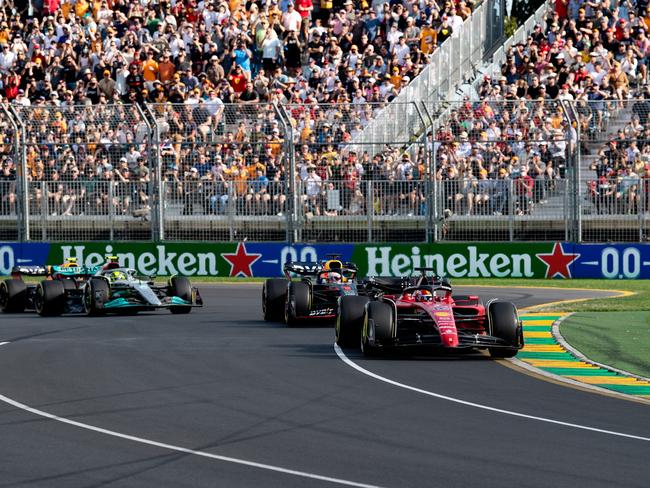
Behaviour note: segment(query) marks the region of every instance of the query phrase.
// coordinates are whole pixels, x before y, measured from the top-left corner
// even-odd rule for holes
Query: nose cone
[[[446,336],[445,334],[443,341],[446,347],[457,347],[458,345],[458,338],[456,334],[447,334]]]
[[[439,326],[439,330],[443,347],[457,347],[459,342],[458,339],[457,329],[456,329],[455,325],[448,324],[450,325]]]

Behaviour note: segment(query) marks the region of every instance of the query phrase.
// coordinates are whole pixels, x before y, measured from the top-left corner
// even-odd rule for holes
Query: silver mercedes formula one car
[[[193,307],[201,307],[203,303],[199,292],[186,277],[174,276],[165,284],[155,284],[151,277],[139,277],[134,269],[121,267],[113,260],[104,266],[89,268],[82,267],[57,269],[57,274],[45,273],[53,267],[23,267],[15,270],[11,279],[6,280],[0,284],[0,303],[3,312],[21,312],[27,310],[35,310],[40,316],[56,316],[64,314],[84,313],[88,315],[119,314],[131,314],[159,309],[169,309],[172,314],[189,313]],[[22,280],[22,275],[47,276],[47,278],[35,285],[27,285]]]

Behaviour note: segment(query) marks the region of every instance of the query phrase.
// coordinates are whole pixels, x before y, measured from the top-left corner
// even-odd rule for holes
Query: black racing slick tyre
[[[27,296],[26,285],[22,280],[16,279],[6,279],[0,283],[0,309],[6,313],[19,313],[24,312],[27,302]]]
[[[287,291],[288,281],[285,279],[268,279],[263,283],[262,298],[262,302],[263,316],[265,321],[282,321],[284,314],[287,295]]]
[[[41,316],[58,316],[63,314],[65,309],[65,296],[66,294],[64,286],[62,282],[58,280],[46,280],[37,285],[34,302],[37,313]]]
[[[192,301],[192,288],[189,279],[185,277],[176,276],[171,278],[169,288],[170,296],[175,296],[191,303]],[[169,311],[173,314],[185,314],[190,313],[192,307],[188,306],[172,306]]]
[[[102,278],[91,278],[85,286],[83,300],[85,313],[89,316],[98,316],[104,314],[104,303],[110,298],[110,287],[108,281]]]
[[[360,341],[361,349],[364,355],[370,357],[377,356],[381,351],[381,347],[388,345],[392,342],[393,334],[393,326],[394,318],[393,307],[387,303],[381,302],[369,302],[366,311],[365,319]]]
[[[363,326],[365,310],[366,305],[369,301],[369,298],[364,296],[342,296],[339,305],[339,311],[336,324],[336,343],[341,347],[356,347],[360,344],[361,330]]]
[[[520,345],[523,346],[523,337],[516,307],[513,303],[502,301],[496,301],[489,304],[488,313],[492,335],[502,340],[513,347],[500,347],[488,348],[491,357],[496,358],[509,358],[514,357],[517,353]]]
[[[299,324],[299,318],[307,316],[309,314],[310,306],[310,290],[309,285],[303,282],[290,282],[288,289],[287,301],[285,311],[285,318],[287,325],[294,326]]]

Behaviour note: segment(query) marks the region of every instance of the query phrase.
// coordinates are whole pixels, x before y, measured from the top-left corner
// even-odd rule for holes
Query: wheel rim
[[[264,317],[267,317],[267,313],[266,294],[266,284],[263,285],[262,298],[262,308]]]
[[[339,316],[337,318],[335,329],[335,338],[337,343],[339,342],[340,334],[340,313]]]
[[[43,290],[42,285],[39,284],[35,295],[34,303],[36,311],[40,314],[43,310],[43,302],[44,304],[43,295]]]
[[[86,313],[89,313],[91,309],[91,294],[89,290],[89,286],[87,286],[84,290],[84,309]]]
[[[0,283],[0,307],[4,309],[5,308],[7,307],[8,303],[8,293],[7,286],[5,282],[1,282],[3,283]]]

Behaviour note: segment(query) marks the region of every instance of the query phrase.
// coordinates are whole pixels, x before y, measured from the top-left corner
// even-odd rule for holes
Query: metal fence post
[[[41,241],[47,241],[47,217],[49,214],[49,207],[48,184],[44,180],[41,184]]]
[[[114,203],[115,201],[115,181],[110,180],[108,185],[109,191],[108,195],[109,203],[108,201],[109,215],[109,240],[112,241],[114,240],[115,211]]]
[[[7,111],[7,106],[3,104],[2,109],[5,115],[13,127],[15,136],[13,141],[14,147],[13,149],[15,161],[19,170],[16,179],[19,204],[16,207],[18,219],[18,241],[23,242],[30,240],[29,191],[29,183],[26,152],[26,140],[23,126],[18,115],[10,105]]]
[[[286,213],[287,239],[288,243],[294,243],[298,241],[298,210],[295,173],[296,172],[295,155],[295,149],[293,137],[293,129],[290,116],[287,113],[284,107],[275,102],[273,106],[279,119],[281,125],[283,126],[285,138],[285,169],[288,173],[289,178],[285,182],[285,189],[287,193],[292,198],[287,198],[290,207]]]
[[[236,240],[236,233],[234,225],[234,219],[236,212],[236,194],[235,187],[236,181],[232,181],[234,182],[228,188],[228,206],[227,213],[229,232],[229,240],[232,242]]]
[[[149,162],[155,165],[154,172],[154,180],[152,184],[151,196],[153,201],[151,206],[152,224],[152,231],[155,240],[160,241],[165,240],[164,212],[165,198],[165,187],[163,183],[162,161],[160,155],[160,131],[158,122],[150,104],[145,104],[146,114],[142,113],[148,126],[150,135],[150,151]],[[147,114],[151,120],[147,120]]]
[[[509,220],[508,218],[509,226],[509,241],[512,242],[514,241],[514,231],[515,217],[514,212],[515,208],[514,201],[514,181],[512,178],[508,178],[508,210]]]
[[[638,201],[636,206],[637,208],[638,226],[638,241],[641,242],[643,241],[643,227],[644,212],[643,205],[644,193],[643,188],[642,181],[643,180],[639,179],[637,185],[637,195]]]
[[[366,203],[367,225],[367,242],[372,242],[373,236],[374,205],[374,181],[369,181],[366,186]]]
[[[155,181],[150,183],[148,191],[151,221],[150,220],[151,230],[150,228],[152,240],[159,241],[163,240],[163,225],[157,210],[160,205],[153,205],[154,201],[159,199],[154,197],[157,191],[162,185],[160,177],[161,172],[160,167],[159,160],[154,160],[154,146],[153,127],[151,122],[156,123],[154,119],[149,120],[148,116],[152,114],[146,106],[144,111],[138,103],[134,106],[147,127],[147,138],[146,142],[147,148],[149,166],[151,167],[152,161],[156,163]],[[155,154],[158,154],[157,144]]]
[[[287,213],[287,228],[288,242],[292,244],[301,240],[300,233],[300,225],[298,213],[298,195],[296,179],[296,149],[293,138],[293,126],[291,123],[291,118],[287,112],[285,107],[275,103],[274,106],[280,118],[281,123],[284,125],[285,141],[287,158],[287,165],[285,168],[289,173],[287,181],[288,186],[286,194],[291,195],[290,209]]]
[[[572,175],[572,179],[566,179],[571,182],[568,188],[571,195],[572,206],[572,210],[569,214],[572,221],[570,226],[571,234],[570,239],[574,242],[582,242],[582,218],[581,177],[581,163],[582,142],[580,122],[574,103],[567,101],[561,101],[560,104],[566,118],[570,124],[575,123],[576,137],[576,143],[575,147],[571,148],[571,141],[567,136],[567,147],[566,151],[567,167],[567,173]]]

